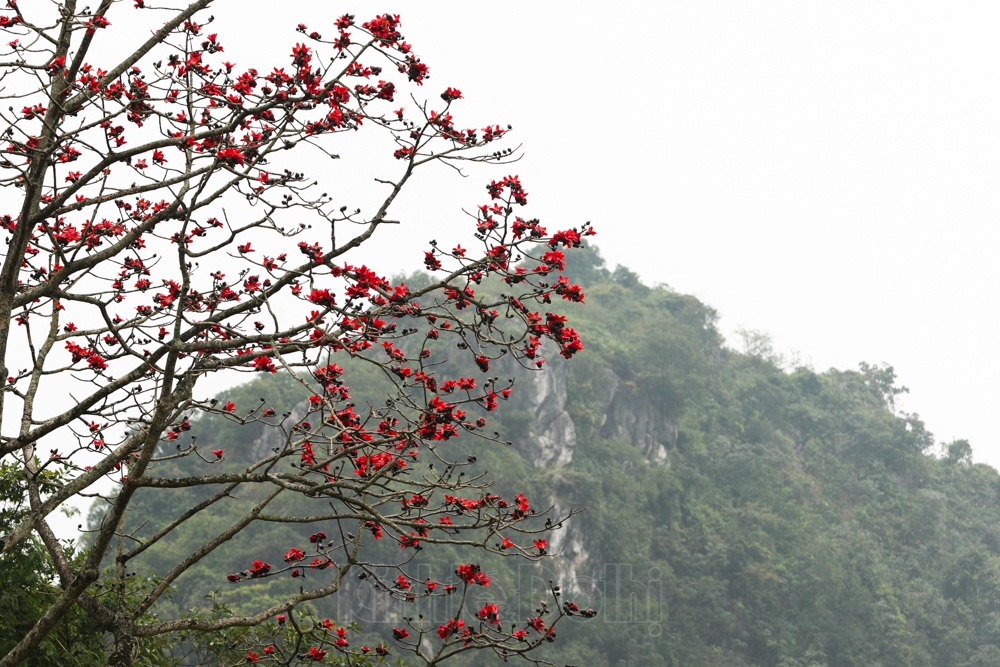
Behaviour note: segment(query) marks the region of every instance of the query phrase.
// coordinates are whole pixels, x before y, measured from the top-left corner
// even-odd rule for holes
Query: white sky
[[[771,333],[781,351],[795,351],[818,371],[833,367],[855,369],[860,361],[891,363],[910,390],[901,407],[920,414],[938,439],[969,438],[977,460],[1000,466],[1000,442],[991,416],[1000,396],[1000,356],[996,351],[1000,177],[1000,4],[993,2],[616,2],[538,2],[330,3],[311,0],[216,0],[214,26],[237,68],[286,65],[298,21],[331,37],[333,18],[349,10],[363,20],[385,9],[403,14],[403,32],[433,74],[421,92],[434,101],[447,85],[462,89],[466,99],[453,105],[459,127],[512,123],[526,157],[508,172],[520,174],[530,195],[528,213],[553,230],[592,221],[608,265],[625,264],[650,284],[665,283],[718,309],[727,337],[739,326]],[[484,201],[484,183],[499,170],[473,170],[467,180],[441,168],[424,176],[395,213],[403,222],[373,255],[368,245],[348,261],[370,264],[384,275],[419,266],[427,240],[468,241],[471,226],[460,211]],[[347,140],[342,161],[304,164],[303,169],[327,182],[335,199],[370,211],[379,186],[360,183],[357,166],[375,168],[360,143]],[[108,18],[121,29],[146,16],[123,1]]]

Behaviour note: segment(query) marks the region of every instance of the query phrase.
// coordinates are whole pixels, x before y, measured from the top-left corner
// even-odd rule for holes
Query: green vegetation
[[[579,522],[594,539],[593,563],[629,563],[633,578],[648,585],[650,569],[662,579],[662,608],[632,611],[632,625],[593,621],[572,639],[589,664],[817,666],[908,665],[966,666],[1000,664],[1000,501],[1000,475],[987,465],[970,465],[968,442],[953,443],[942,460],[930,455],[933,440],[917,417],[893,412],[893,398],[898,392],[891,369],[862,365],[861,372],[781,370],[763,348],[746,355],[722,347],[711,311],[693,299],[662,289],[648,289],[621,270],[588,284],[588,307],[572,312],[592,355],[570,365],[571,413],[578,427],[579,447],[568,470],[578,474],[559,490],[570,503],[589,506]],[[678,421],[679,436],[666,464],[645,464],[631,443],[603,440],[595,428],[604,365]]]
[[[568,365],[567,411],[575,424],[576,442],[569,465],[535,467],[520,452],[519,441],[531,436],[535,405],[513,401],[500,407],[501,432],[516,443],[509,449],[462,438],[456,446],[467,447],[496,478],[499,493],[525,489],[538,504],[553,500],[562,508],[587,507],[568,531],[577,544],[573,563],[553,559],[535,571],[506,558],[482,564],[495,575],[491,590],[509,619],[529,615],[543,579],[560,575],[574,598],[601,611],[596,619],[568,623],[546,656],[559,662],[597,667],[735,665],[787,667],[966,666],[1000,665],[1000,474],[986,465],[972,465],[967,441],[951,443],[936,457],[933,439],[918,418],[895,411],[893,399],[899,392],[891,368],[862,365],[860,371],[782,369],[759,337],[741,353],[725,346],[710,307],[664,287],[649,288],[624,268],[608,272],[594,249],[573,257],[567,273],[585,285],[587,306],[567,309],[588,348]],[[280,562],[281,552],[316,527],[291,524],[255,524],[177,581],[176,613],[223,603],[238,609],[244,596],[280,598],[299,584],[282,578],[229,587],[224,574],[244,568],[250,555]],[[219,503],[132,566],[159,574],[191,552],[198,538],[218,533],[255,492],[246,489],[237,503]],[[359,583],[319,611],[385,636],[389,620],[406,609],[367,610]],[[608,427],[618,402],[607,402],[611,391],[652,415],[652,435],[667,445],[661,455]],[[206,420],[193,428],[201,448],[222,447],[236,461],[261,436],[253,428]],[[224,398],[249,407],[264,397],[279,411],[293,409],[291,379],[282,375],[260,379],[226,392]],[[139,495],[134,519],[163,525],[178,509],[159,505],[153,492]],[[426,572],[444,575],[461,559],[459,553],[429,549],[416,560]],[[371,375],[368,388],[352,382],[353,391],[379,401],[379,379]],[[494,657],[478,654],[469,664],[494,664]],[[189,458],[168,465],[195,465]]]
[[[58,594],[58,587],[51,575],[54,569],[41,542],[35,538],[25,542],[4,556],[0,572],[0,654],[4,654],[19,641]],[[99,664],[102,654],[101,635],[93,621],[79,608],[74,608],[61,621],[36,651],[24,664],[30,667],[45,667],[56,664],[75,665]],[[11,525],[23,517],[27,503],[27,486],[18,475],[19,467],[0,462],[0,526]]]

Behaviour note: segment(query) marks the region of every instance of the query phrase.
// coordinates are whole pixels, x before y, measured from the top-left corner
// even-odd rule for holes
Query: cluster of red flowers
[[[503,138],[511,128],[459,124],[461,90],[445,86],[438,109],[418,108],[414,117],[386,106],[408,84],[424,85],[431,72],[403,38],[399,15],[381,14],[359,25],[350,14],[337,19],[332,40],[301,23],[284,65],[263,73],[228,62],[219,35],[207,33],[190,15],[163,30],[164,58],[104,69],[55,53],[30,68],[66,85],[56,106],[52,96],[25,98],[0,158],[0,169],[18,169],[8,181],[35,197],[29,218],[0,216],[15,262],[20,261],[13,320],[31,336],[38,320],[48,321],[60,363],[89,385],[65,421],[50,420],[28,435],[95,418],[109,423],[76,433],[103,475],[124,470],[122,502],[149,480],[148,461],[163,453],[121,446],[138,425],[165,424],[157,436],[173,457],[194,456],[222,474],[190,482],[210,484],[222,478],[282,485],[345,509],[360,535],[339,536],[340,548],[383,537],[407,551],[399,559],[470,530],[538,533],[528,525],[538,513],[522,493],[509,500],[489,492],[488,481],[456,469],[477,463],[467,451],[449,462],[457,441],[499,442],[500,433],[488,434],[487,420],[511,394],[514,381],[494,377],[511,363],[540,369],[546,339],[567,359],[584,349],[579,335],[550,304],[585,302],[584,290],[565,275],[567,249],[580,247],[593,228],[580,226],[549,235],[542,223],[513,215],[529,195],[516,173],[492,180],[467,232],[479,250],[432,241],[422,260],[434,278],[408,284],[342,257],[371,238],[413,170],[426,162],[461,159],[504,163],[511,151],[461,156]],[[370,128],[388,132],[395,143],[391,167],[401,172],[392,195],[369,219],[312,193],[312,176],[279,167],[282,152],[304,143],[319,147],[334,134]],[[273,408],[195,399],[191,383],[210,373],[228,370],[269,375],[291,370],[305,387],[303,406],[279,418]],[[245,467],[246,447],[213,448],[181,441],[201,411],[241,424],[256,422],[285,438],[261,468]],[[325,532],[317,531],[303,547],[289,547],[277,569],[261,558],[226,579],[237,584],[279,575],[299,578],[344,562]],[[427,580],[424,592],[404,574],[379,586],[393,596],[447,595],[492,581],[478,564],[461,564],[453,584]],[[440,639],[483,642],[484,633],[501,633],[500,607],[490,602],[469,621],[454,617],[437,627]],[[354,400],[343,376],[358,364],[369,364],[394,384],[384,405]],[[318,661],[349,646],[347,630],[327,620],[317,626],[331,635],[298,657]],[[534,552],[504,536],[497,548],[533,558],[547,555],[548,541],[534,539]],[[223,193],[266,213],[257,221],[237,222]],[[77,18],[91,40],[112,24],[100,11]],[[282,226],[280,219],[305,210],[320,216],[321,225]],[[43,139],[69,115],[81,117],[80,132]],[[528,629],[554,636],[539,618],[509,636],[522,641]],[[246,652],[249,663],[274,654],[273,645]],[[43,165],[44,178],[30,183],[24,165]],[[0,15],[0,29],[20,25],[17,16]],[[342,233],[356,224],[368,226],[352,239]],[[103,206],[118,210],[109,220],[94,213]],[[8,379],[9,391],[21,391],[20,375]],[[411,637],[405,626],[392,631],[400,642]],[[388,67],[361,60],[384,57]],[[53,450],[52,461],[73,461]]]
[[[97,371],[106,370],[108,367],[105,359],[91,347],[83,347],[71,341],[66,341],[66,348],[70,353],[74,363],[85,360],[90,368]]]
[[[268,575],[272,569],[270,564],[260,560],[253,560],[251,567],[239,574],[230,574],[226,576],[229,581],[234,583],[246,578],[262,578]]]
[[[455,573],[467,584],[475,584],[483,586],[488,586],[491,580],[481,569],[478,564],[461,564],[456,568]]]

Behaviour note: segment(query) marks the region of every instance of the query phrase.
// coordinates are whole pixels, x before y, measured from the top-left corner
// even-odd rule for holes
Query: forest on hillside
[[[741,350],[722,339],[711,307],[665,286],[649,287],[626,268],[607,269],[595,248],[576,254],[567,270],[586,288],[586,305],[566,308],[586,347],[571,363],[555,363],[539,377],[508,368],[521,387],[499,410],[499,433],[512,445],[500,448],[461,443],[497,481],[496,493],[511,494],[515,488],[561,512],[584,507],[551,541],[557,558],[535,565],[499,558],[481,563],[494,582],[481,596],[511,618],[529,616],[548,579],[556,579],[599,614],[593,619],[571,618],[542,657],[554,662],[592,667],[741,666],[768,667],[972,667],[1000,665],[1000,475],[990,466],[973,464],[968,442],[937,443],[920,419],[896,409],[897,386],[891,366],[862,364],[857,371],[784,367],[762,337],[749,335]],[[278,598],[311,580],[270,579],[232,587],[223,574],[244,568],[248,551],[279,562],[285,549],[318,526],[258,522],[179,578],[171,597],[175,613],[227,614],[249,599]],[[194,548],[196,538],[227,526],[256,491],[240,491],[241,503],[220,503],[132,562],[138,586],[153,580]],[[423,612],[418,605],[375,603],[364,581],[356,581],[314,611],[382,634],[398,618]],[[227,465],[237,467],[270,445],[259,427],[206,418],[192,426],[200,449],[225,449]],[[219,397],[243,407],[265,402],[279,413],[296,413],[294,381],[280,373],[237,386]],[[141,490],[130,519],[141,536],[143,522],[155,527],[177,515],[151,488]],[[31,574],[0,572],[0,606],[29,605],[31,597],[14,593]],[[459,554],[433,550],[414,561],[429,576],[449,572]],[[383,401],[381,378],[359,366],[367,385],[352,387],[358,403]],[[157,475],[174,475],[197,460],[182,458],[160,464]],[[149,647],[145,660],[160,664],[168,647]],[[500,664],[492,656],[476,655],[463,665]],[[225,656],[225,640],[197,649]],[[81,632],[86,619],[70,617],[66,632]],[[194,505],[203,491],[192,491],[186,502]],[[386,539],[375,548],[399,548]]]

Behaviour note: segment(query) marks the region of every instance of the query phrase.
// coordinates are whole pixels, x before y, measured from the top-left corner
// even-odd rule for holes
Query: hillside
[[[780,368],[760,340],[743,352],[728,347],[715,326],[715,312],[694,298],[643,284],[628,269],[607,270],[596,251],[575,253],[567,272],[585,286],[587,304],[566,309],[587,348],[569,363],[556,357],[542,374],[506,368],[520,386],[500,411],[501,431],[512,447],[476,449],[480,465],[497,478],[500,493],[516,487],[561,509],[587,508],[550,542],[558,557],[543,566],[512,566],[510,559],[482,563],[495,574],[491,593],[510,617],[527,617],[546,580],[557,577],[600,616],[570,624],[548,654],[549,660],[598,667],[745,665],[783,667],[964,666],[1000,665],[1000,475],[988,466],[971,464],[968,442],[940,448],[917,417],[896,412],[892,399],[899,392],[891,368],[864,365],[857,371]],[[175,611],[206,604],[204,596],[219,588],[220,598],[237,607],[250,587],[228,588],[218,574],[240,568],[251,543],[275,559],[300,530],[297,525],[255,525],[179,579]],[[157,572],[190,553],[194,537],[218,529],[238,506],[221,504],[216,511],[197,516],[176,538],[144,554],[134,568]],[[235,464],[269,445],[254,428],[206,420],[194,425],[200,448],[223,447]],[[360,582],[322,611],[382,632],[404,610],[373,606]],[[276,375],[226,391],[224,398],[248,406],[264,398],[279,411],[295,410],[289,379]],[[174,514],[152,492],[138,496],[136,518],[156,525]],[[419,563],[430,572],[452,568],[451,553],[429,551]],[[287,582],[267,581],[251,589],[254,596],[280,595]],[[354,391],[374,402],[380,400],[378,377],[369,376],[369,386]]]

